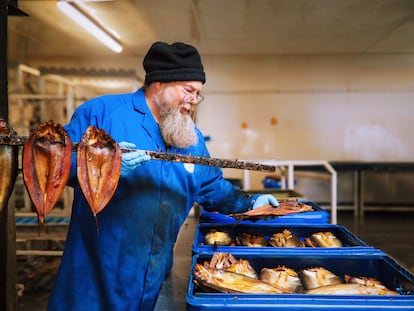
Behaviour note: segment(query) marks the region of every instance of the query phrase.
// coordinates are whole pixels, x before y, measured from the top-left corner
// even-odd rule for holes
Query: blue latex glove
[[[146,151],[138,150],[137,151],[127,152],[122,153],[121,171],[120,174],[122,176],[126,176],[128,175],[140,165],[146,162],[152,158],[144,152]],[[136,145],[132,143],[126,142],[120,142],[119,145],[122,148],[135,149]]]
[[[279,203],[275,197],[269,194],[262,194],[264,195],[260,195],[256,200],[253,206],[253,209],[255,209],[262,206],[269,205],[275,206],[279,206]]]

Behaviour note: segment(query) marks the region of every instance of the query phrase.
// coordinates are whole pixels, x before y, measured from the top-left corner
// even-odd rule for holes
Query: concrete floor
[[[362,220],[356,220],[351,211],[338,211],[338,224],[344,226],[368,244],[382,250],[392,257],[406,269],[414,274],[414,217],[414,212],[379,212],[369,211]],[[173,269],[163,285],[155,310],[159,311],[186,310],[186,294],[191,264],[191,246],[195,229],[199,219],[194,216],[190,216],[183,225],[176,245]],[[26,258],[18,256],[18,278],[25,288],[18,300],[18,311],[41,311],[45,310],[50,289],[57,266],[59,262],[59,257],[48,257],[40,256],[33,258],[29,265]]]

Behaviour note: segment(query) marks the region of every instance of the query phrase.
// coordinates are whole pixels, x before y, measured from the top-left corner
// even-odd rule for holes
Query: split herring
[[[312,211],[313,210],[312,206],[299,201],[296,199],[285,199],[279,201],[279,206],[276,207],[271,205],[266,205],[246,212],[233,214],[229,214],[229,216],[233,217],[239,220],[248,219],[261,219],[269,217],[274,217],[287,215],[292,214]]]
[[[11,145],[0,145],[0,213],[7,209],[8,200],[12,192],[18,172],[18,147]],[[0,134],[6,137],[10,137],[16,134],[9,124],[4,119],[0,118]]]
[[[77,159],[77,172],[79,184],[94,217],[97,220],[96,216],[108,203],[114,194],[117,187],[120,175],[121,163],[122,156],[120,147],[105,131],[94,126],[89,126],[82,137],[81,141],[78,148]]]
[[[327,295],[398,295],[398,292],[386,289],[363,285],[362,284],[346,283],[340,283],[342,284],[337,284],[324,286],[315,288],[308,290],[306,290],[302,293],[306,294]]]
[[[277,294],[286,293],[287,291],[281,288],[269,284],[259,280],[236,273],[213,268],[205,267],[200,264],[196,264],[194,272],[193,270],[194,282],[199,286],[215,290],[219,292],[230,293],[239,293],[262,294]]]
[[[61,125],[52,121],[48,121],[40,124],[27,140],[23,149],[23,175],[26,188],[38,214],[38,220],[41,225],[46,225],[45,221],[46,217],[51,211],[59,199],[64,189],[69,178],[71,163],[71,142],[67,133]]]

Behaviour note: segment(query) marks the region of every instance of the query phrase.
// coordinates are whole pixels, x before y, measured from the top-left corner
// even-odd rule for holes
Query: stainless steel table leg
[[[358,201],[359,209],[359,218],[362,219],[363,219],[364,215],[364,202],[365,184],[364,179],[365,181],[365,175],[363,171],[361,170],[359,174],[359,203]]]
[[[354,218],[360,217],[359,216],[359,171],[357,170],[354,171],[353,190],[353,204]]]

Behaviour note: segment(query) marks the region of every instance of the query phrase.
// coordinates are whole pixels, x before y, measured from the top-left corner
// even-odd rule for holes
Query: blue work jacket
[[[76,176],[76,155],[73,154],[70,184],[74,189],[74,198],[70,223],[63,256],[51,294],[48,307],[48,311],[132,311],[153,309],[163,281],[172,267],[174,245],[180,228],[195,202],[203,206],[207,210],[225,213],[244,211],[252,207],[256,196],[252,196],[235,187],[223,178],[221,169],[216,167],[152,160],[143,164],[126,177],[121,177],[116,191],[110,202],[97,216],[99,229],[78,184]],[[79,142],[88,126],[93,125],[104,130],[117,142],[125,141],[133,143],[140,149],[201,156],[209,156],[202,134],[197,128],[199,139],[198,144],[187,149],[167,148],[162,138],[158,125],[148,107],[143,90],[141,89],[134,93],[128,94],[106,95],[87,101],[76,110],[70,122],[65,128],[73,142]]]

